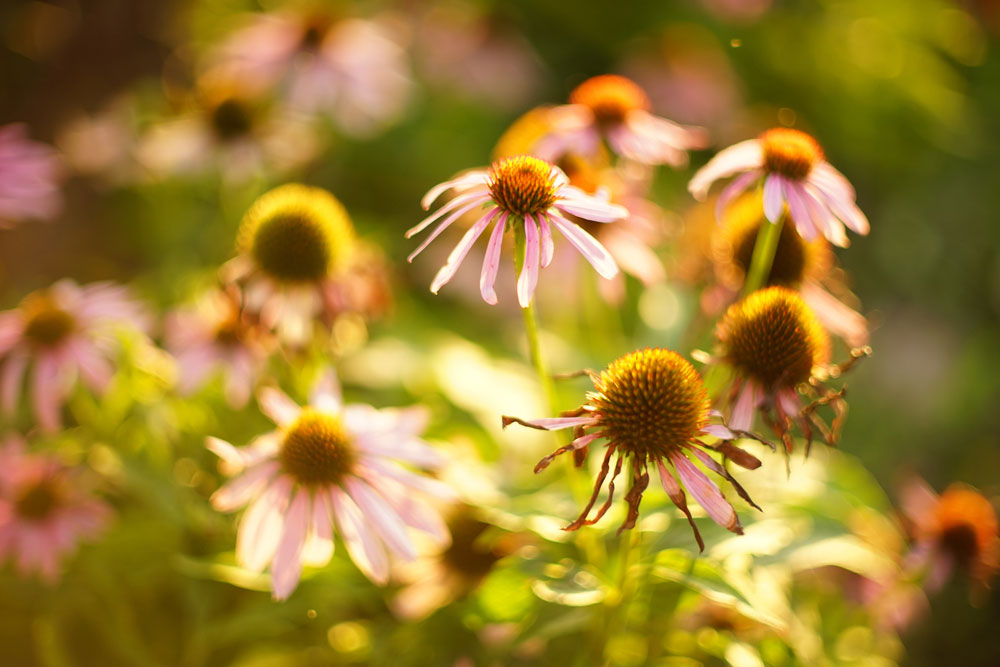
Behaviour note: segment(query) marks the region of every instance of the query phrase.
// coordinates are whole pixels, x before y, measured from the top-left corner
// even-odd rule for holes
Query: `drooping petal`
[[[688,186],[689,191],[695,199],[703,200],[707,195],[712,183],[718,179],[727,177],[737,172],[761,167],[763,162],[763,153],[759,142],[756,138],[740,142],[721,151],[716,155],[705,165],[695,173]]]
[[[358,567],[371,581],[383,586],[388,578],[388,562],[385,551],[367,524],[361,511],[350,497],[338,487],[333,487],[330,491],[333,510],[342,539],[352,559]]]
[[[506,226],[508,212],[503,212],[497,221],[491,234],[484,258],[480,279],[481,294],[485,302],[493,306],[498,302],[494,287],[500,261],[500,255],[502,247],[502,240]]]
[[[814,223],[800,184],[785,180],[782,189],[789,208],[789,213],[797,231],[804,240],[811,241],[817,237],[817,227]]]
[[[752,426],[754,411],[760,402],[761,394],[756,383],[752,381],[748,380],[744,385],[738,396],[737,400],[732,410],[729,422],[729,426],[740,431],[748,431]]]
[[[763,190],[763,204],[765,216],[771,223],[777,223],[783,213],[784,209],[783,183],[785,179],[779,174],[771,173],[765,178]]]
[[[113,370],[110,364],[101,354],[92,343],[79,337],[68,344],[69,353],[76,362],[83,381],[95,391],[102,392],[107,388],[113,374]]]
[[[321,566],[328,563],[334,552],[334,543],[332,537],[333,518],[329,494],[324,490],[316,490],[313,494],[310,526],[302,552],[302,560],[304,564],[312,566]]]
[[[530,307],[531,300],[537,285],[538,277],[540,245],[538,235],[538,228],[530,214],[524,217],[525,251],[524,262],[517,283],[517,290],[519,303],[522,308]]]
[[[618,274],[618,268],[613,258],[607,250],[592,236],[577,225],[558,215],[552,213],[549,218],[552,223],[583,256],[602,277],[609,279]]]
[[[699,503],[706,512],[717,524],[735,533],[742,534],[742,529],[737,515],[733,507],[729,503],[715,484],[682,453],[675,452],[670,455],[670,461],[674,464],[683,485]]]
[[[838,247],[849,247],[849,241],[843,225],[821,199],[815,188],[807,183],[802,188],[803,197],[814,223],[825,238]]]
[[[372,484],[377,486],[379,476],[383,475],[391,478],[414,490],[444,501],[452,501],[456,499],[456,493],[452,488],[439,480],[415,473],[403,467],[385,460],[376,460],[368,458],[363,461],[361,475]]]
[[[841,193],[824,189],[823,184],[811,180],[810,185],[814,186],[814,192],[818,193],[819,197],[846,226],[861,235],[867,235],[871,229],[867,218],[857,206],[854,200],[846,197]]]
[[[760,177],[761,173],[757,170],[753,170],[740,175],[723,189],[716,201],[715,208],[715,214],[717,222],[721,224],[724,220],[725,212],[730,202],[736,197],[742,193],[756,180]]]
[[[436,220],[460,207],[477,200],[482,201],[486,191],[483,189],[464,194],[453,199],[430,215],[426,217],[419,223],[405,232],[404,237],[410,238],[422,231]]]
[[[413,560],[417,555],[408,534],[404,523],[382,496],[366,483],[355,477],[348,477],[345,482],[348,493],[365,515],[368,522],[378,533],[393,553],[406,560]]]
[[[662,486],[667,493],[671,500],[682,512],[686,517],[693,531],[700,550],[704,551],[705,546],[699,531],[687,506],[686,499],[684,492],[673,475],[667,469],[664,465],[661,459],[657,459],[657,463],[658,471]]]
[[[35,414],[41,428],[46,431],[52,432],[59,430],[61,422],[60,415],[60,410],[63,398],[63,388],[60,381],[60,360],[55,354],[46,353],[39,356],[36,360],[33,374],[32,391],[32,398],[35,409]]]
[[[548,430],[558,430],[580,426],[588,426],[594,424],[598,421],[596,417],[588,414],[583,416],[551,418],[546,418],[531,420],[523,420],[518,418],[506,417],[503,418],[503,426],[505,427],[512,423],[516,423],[533,428]]]
[[[820,322],[829,332],[841,337],[852,347],[859,347],[867,344],[869,336],[867,321],[864,316],[840,301],[817,283],[810,281],[804,281],[800,288],[802,298],[813,311]]]
[[[445,263],[437,273],[430,286],[430,291],[436,294],[442,286],[452,279],[475,242],[499,211],[498,207],[493,209],[481,218],[465,233],[460,241],[449,255]]]
[[[301,576],[302,568],[301,552],[306,539],[310,521],[310,492],[305,489],[299,489],[293,499],[284,521],[284,528],[271,565],[273,597],[278,600],[286,599],[296,587]]]
[[[489,197],[485,196],[459,208],[442,221],[407,258],[407,262],[412,262],[422,251],[444,231],[463,215],[477,206],[488,201]],[[481,223],[483,218],[479,218]]]
[[[607,223],[617,221],[628,217],[628,211],[625,207],[602,200],[587,194],[575,186],[567,185],[560,189],[554,207],[583,219]]]
[[[20,387],[28,361],[28,356],[16,350],[8,356],[0,366],[0,407],[7,416],[13,415],[17,408]]]
[[[236,551],[237,559],[244,567],[257,572],[263,570],[274,554],[283,532],[284,517],[292,487],[292,479],[281,474],[251,505],[243,517],[238,529]]]
[[[541,267],[545,268],[551,263],[554,253],[554,247],[551,230],[550,226],[545,215],[541,214],[536,217],[540,230],[541,252]]]
[[[293,400],[280,390],[270,387],[264,387],[258,391],[258,401],[261,411],[276,424],[281,427],[285,427],[293,423],[299,416],[301,409]]]
[[[279,463],[275,461],[267,461],[256,465],[231,480],[217,490],[211,497],[211,503],[216,510],[223,512],[231,512],[245,505],[262,492],[279,469]]]

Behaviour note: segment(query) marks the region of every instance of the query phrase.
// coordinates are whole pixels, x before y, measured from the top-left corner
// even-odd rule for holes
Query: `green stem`
[[[766,217],[762,218],[761,224],[756,238],[751,262],[743,288],[744,297],[765,285],[770,274],[784,219],[784,215],[775,223],[771,223]]]
[[[522,307],[522,312],[527,339],[529,355],[538,375],[549,409],[553,416],[558,416],[559,408],[552,381],[542,354],[538,326],[533,303],[526,307]],[[514,257],[515,263],[515,273],[519,277],[525,261],[525,235],[522,221],[516,220],[512,223],[514,229],[515,243]]]

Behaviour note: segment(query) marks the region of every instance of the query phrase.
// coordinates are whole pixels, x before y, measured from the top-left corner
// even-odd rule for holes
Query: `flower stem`
[[[777,222],[771,223],[766,217],[762,219],[755,242],[751,263],[744,283],[743,292],[744,297],[765,285],[770,273],[784,220],[784,215]]]
[[[527,340],[530,359],[537,372],[550,412],[554,415],[558,415],[559,409],[551,377],[548,371],[542,352],[539,337],[539,331],[533,303],[522,308],[522,312]],[[524,264],[526,246],[523,222],[515,219],[512,224],[514,231],[515,246],[514,255],[516,276],[520,276]]]

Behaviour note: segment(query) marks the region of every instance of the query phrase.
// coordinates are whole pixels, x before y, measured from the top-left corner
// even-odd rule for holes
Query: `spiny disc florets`
[[[299,483],[309,485],[339,483],[353,468],[356,458],[355,448],[341,421],[336,417],[307,407],[303,409],[299,417],[286,432],[280,452],[280,458],[283,469]]]
[[[322,279],[346,260],[351,250],[354,238],[352,226],[345,210],[338,200],[323,189],[288,183],[261,196],[244,216],[240,231],[240,245],[243,251],[249,254],[262,271],[277,280],[287,282],[304,282]]]
[[[76,321],[73,315],[61,308],[47,292],[37,292],[30,295],[23,300],[21,307],[25,315],[24,337],[35,344],[44,347],[58,344],[71,334],[76,327]]]
[[[717,335],[723,347],[723,357],[743,374],[769,388],[775,386],[792,387],[809,379],[815,366],[825,363],[829,356],[829,338],[813,314],[796,292],[782,287],[771,287],[755,292],[729,308],[717,327]]]
[[[706,424],[709,408],[709,400],[702,380],[691,364],[673,351],[659,348],[647,348],[626,355],[613,362],[601,373],[596,392],[590,395],[592,406],[609,441],[638,457],[661,457],[693,440]]]
[[[609,74],[590,78],[578,86],[570,95],[570,102],[588,107],[599,123],[622,123],[629,112],[635,110],[649,110],[651,106],[649,98],[640,86],[625,77]]]
[[[807,177],[814,166],[824,159],[823,151],[814,138],[803,132],[789,128],[774,128],[761,133],[759,140],[763,152],[764,166],[767,171],[780,174],[794,180],[801,180]]]
[[[546,161],[530,156],[517,156],[502,159],[494,163],[489,170],[488,185],[491,196],[499,208],[515,216],[535,215],[546,212],[556,200],[556,170]]]

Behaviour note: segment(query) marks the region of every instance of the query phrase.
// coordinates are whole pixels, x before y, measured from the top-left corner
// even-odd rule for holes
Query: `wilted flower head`
[[[62,197],[59,189],[60,163],[55,151],[48,146],[28,139],[26,125],[18,123],[0,127],[0,229],[9,227],[22,220],[31,219],[49,220],[58,214],[62,207]]]
[[[841,337],[853,348],[868,343],[868,327],[865,318],[830,292],[827,287],[839,294],[850,296],[837,270],[829,242],[820,236],[806,242],[792,225],[783,225],[776,246],[769,274],[764,280],[764,286],[782,286],[797,290],[805,303],[810,307],[826,330]],[[721,226],[713,225],[712,256],[716,276],[724,288],[735,294],[742,290],[751,262],[760,224],[763,220],[759,194],[747,194],[734,201],[725,212]]]
[[[418,437],[428,421],[426,412],[419,408],[378,410],[365,404],[343,405],[335,377],[330,372],[319,379],[308,406],[300,407],[280,390],[265,388],[257,396],[262,411],[277,424],[279,429],[256,438],[249,446],[239,449],[220,439],[208,438],[208,447],[222,458],[227,469],[238,476],[217,491],[211,501],[219,511],[232,511],[248,505],[239,526],[236,551],[238,561],[250,570],[262,571],[270,562],[274,597],[286,599],[299,583],[303,564],[322,565],[330,560],[334,549],[332,527],[335,521],[352,560],[374,583],[385,584],[390,569],[386,551],[409,561],[417,556],[407,528],[419,529],[443,544],[449,540],[447,528],[436,510],[422,496],[451,500],[454,494],[443,484],[396,463],[400,461],[419,467],[435,467],[442,457]]]
[[[717,360],[733,368],[735,376],[729,396],[729,427],[743,431],[751,428],[755,411],[759,411],[790,451],[793,445],[789,429],[793,420],[811,442],[813,433],[810,422],[818,428],[827,444],[835,444],[846,409],[842,393],[829,390],[821,381],[830,375],[837,375],[866,353],[867,349],[852,349],[852,360],[840,368],[829,366],[830,338],[811,310],[797,293],[787,288],[775,286],[754,292],[744,299],[730,306],[716,327],[716,335],[719,344]],[[831,429],[814,412],[821,405],[830,405],[837,414]],[[821,395],[804,407],[799,399],[799,392]]]
[[[836,245],[845,247],[849,244],[843,225],[864,236],[869,230],[869,221],[855,204],[855,191],[845,177],[825,160],[822,149],[814,138],[800,131],[788,128],[774,128],[764,132],[758,138],[741,142],[721,151],[694,175],[687,188],[696,199],[704,199],[712,183],[721,178],[740,173],[720,194],[716,205],[717,219],[722,220],[724,211],[732,199],[757,182],[763,180],[763,208],[766,219],[777,224],[787,207],[792,221],[803,238],[810,241],[820,234]]]
[[[996,510],[991,502],[975,489],[962,484],[952,484],[939,497],[921,478],[910,479],[903,491],[902,510],[914,540],[914,548],[907,562],[909,569],[927,572],[926,587],[932,591],[940,590],[956,567],[966,571],[978,588],[987,588],[991,579],[1000,569],[1000,535]]]
[[[247,402],[269,352],[268,340],[265,332],[249,317],[242,313],[237,295],[221,292],[212,292],[194,308],[177,310],[167,319],[165,335],[168,348],[178,363],[178,387],[181,393],[187,394],[195,391],[209,379],[213,370],[221,370],[224,375],[224,394],[227,401],[234,408],[242,408]]]
[[[22,576],[36,573],[51,584],[59,577],[59,564],[72,554],[81,540],[94,537],[104,526],[110,515],[110,507],[90,495],[71,471],[51,456],[27,454],[23,440],[9,435],[0,450],[0,562],[11,559]]]
[[[332,194],[320,188],[287,183],[264,194],[248,210],[241,223],[237,241],[239,255],[224,267],[223,276],[226,281],[235,281],[245,285],[245,308],[251,313],[258,314],[265,327],[276,327],[281,338],[299,345],[308,339],[313,318],[338,310],[340,295],[338,281],[350,264],[356,241],[354,229],[346,210]]]
[[[633,528],[638,517],[639,503],[650,480],[646,465],[655,464],[664,488],[673,502],[687,517],[702,550],[704,544],[687,507],[685,488],[714,521],[728,530],[742,534],[742,528],[737,514],[716,485],[693,461],[697,461],[729,482],[741,497],[753,505],[752,500],[721,463],[707,452],[715,450],[739,465],[752,469],[761,465],[758,459],[728,442],[740,436],[721,423],[710,423],[710,403],[702,380],[691,364],[673,351],[657,348],[648,348],[622,356],[593,378],[595,389],[587,394],[588,403],[563,417],[527,421],[505,416],[504,425],[514,422],[543,430],[575,428],[573,441],[540,461],[534,471],[542,471],[559,454],[572,450],[579,465],[591,443],[602,438],[608,440],[602,466],[590,499],[580,516],[565,529],[573,530],[597,522],[611,506],[614,494],[614,483],[627,458],[630,465],[631,485],[626,495],[628,514],[620,529]],[[606,480],[608,480],[608,499],[593,518],[587,518]],[[722,439],[718,445],[710,446],[700,439],[707,436]],[[608,477],[612,455],[617,455],[613,474]]]
[[[60,426],[60,407],[78,377],[94,391],[103,392],[114,372],[109,359],[113,352],[114,331],[120,327],[147,330],[147,319],[143,310],[129,295],[125,288],[108,283],[97,283],[81,287],[69,280],[63,280],[48,288],[28,294],[16,309],[0,312],[0,408],[10,417],[17,409],[22,380],[29,363],[33,364],[30,394],[38,424],[46,431],[56,431]]]
[[[255,15],[248,24],[231,35],[214,56],[214,66],[258,89],[281,88],[291,106],[304,111],[328,113],[345,132],[357,135],[367,134],[397,119],[407,102],[412,85],[404,52],[390,29],[381,22],[354,18],[340,19],[327,12],[290,10]]]
[[[525,255],[517,286],[518,299],[522,308],[529,307],[538,281],[539,269],[549,266],[554,254],[552,228],[558,229],[603,277],[610,278],[617,274],[618,268],[607,250],[589,234],[567,218],[567,214],[598,222],[614,222],[628,215],[624,208],[590,196],[571,184],[562,170],[540,159],[528,156],[518,156],[499,160],[488,169],[470,171],[434,187],[424,197],[422,204],[425,209],[449,189],[459,192],[457,196],[406,233],[407,239],[444,217],[407,260],[412,261],[423,249],[461,216],[477,207],[485,207],[485,211],[476,223],[468,230],[435,277],[430,288],[434,294],[453,277],[474,243],[490,224],[494,224],[484,260],[480,283],[482,298],[491,305],[497,302],[494,286],[505,228],[523,224]]]
[[[704,147],[708,141],[702,128],[686,127],[650,113],[651,104],[647,95],[634,81],[618,75],[601,75],[589,79],[578,86],[570,95],[570,104],[552,110],[558,115],[553,132],[539,141],[534,152],[548,160],[567,151],[589,156],[600,150],[603,139],[615,153],[635,162],[650,165],[667,164],[680,167],[687,163],[687,151]]]

